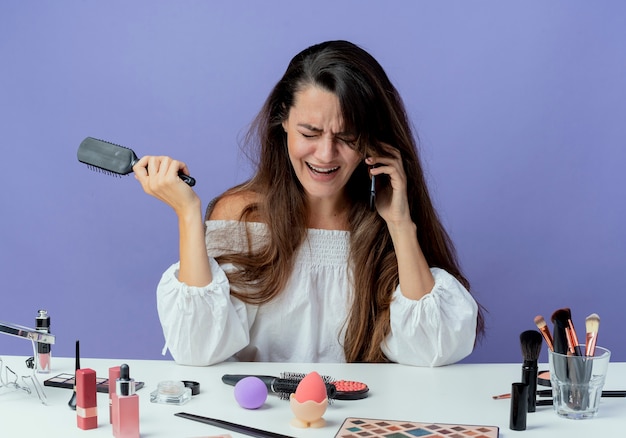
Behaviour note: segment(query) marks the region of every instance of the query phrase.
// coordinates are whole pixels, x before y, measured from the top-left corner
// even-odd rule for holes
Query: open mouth
[[[322,168],[316,167],[310,164],[311,163],[306,163],[309,169],[318,174],[324,174],[326,175],[331,174],[339,170],[339,166],[331,168]]]

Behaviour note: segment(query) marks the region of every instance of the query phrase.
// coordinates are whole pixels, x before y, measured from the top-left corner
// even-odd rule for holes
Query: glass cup
[[[572,419],[584,419],[596,417],[606,376],[611,352],[603,347],[596,347],[594,356],[574,355],[561,354],[550,351],[549,356],[550,377],[552,388],[554,410],[561,417]],[[585,351],[584,344],[580,351]]]

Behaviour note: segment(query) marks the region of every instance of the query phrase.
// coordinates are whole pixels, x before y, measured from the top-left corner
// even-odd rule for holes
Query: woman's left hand
[[[376,185],[376,210],[387,223],[399,223],[411,220],[407,194],[407,180],[402,161],[400,151],[382,142],[382,146],[390,156],[385,156],[367,157],[365,161],[369,167],[370,176],[387,175],[386,182],[382,184],[382,178],[377,178]]]

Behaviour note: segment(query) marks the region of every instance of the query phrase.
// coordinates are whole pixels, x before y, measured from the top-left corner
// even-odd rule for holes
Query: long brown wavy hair
[[[240,220],[266,223],[269,232],[267,241],[259,250],[250,248],[243,253],[221,255],[217,260],[221,263],[232,263],[237,269],[229,275],[233,295],[247,303],[264,304],[282,292],[292,272],[296,252],[307,236],[307,210],[305,193],[294,172],[289,159],[282,122],[287,119],[297,92],[312,85],[334,93],[338,97],[343,115],[344,131],[358,133],[355,147],[364,155],[387,155],[379,143],[383,142],[400,150],[407,179],[407,193],[412,220],[417,226],[417,238],[429,266],[442,268],[455,277],[469,290],[469,283],[460,270],[452,242],[440,221],[431,201],[418,155],[417,146],[402,100],[379,63],[366,51],[348,41],[329,41],[306,48],[292,59],[284,75],[274,87],[248,133],[246,144],[256,147],[256,172],[250,180],[227,191],[222,196],[255,193],[254,197],[242,211]],[[353,173],[345,189],[349,200],[350,264],[354,296],[345,327],[345,336],[342,342],[347,362],[388,362],[380,346],[390,331],[390,301],[399,282],[397,262],[392,241],[385,222],[377,213],[368,210],[369,178],[367,166],[362,162]],[[483,334],[485,324],[479,307],[477,334]]]

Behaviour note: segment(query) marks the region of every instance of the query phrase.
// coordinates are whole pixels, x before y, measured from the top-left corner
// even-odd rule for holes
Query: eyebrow
[[[323,129],[316,127],[306,123],[300,123],[296,126],[301,127],[314,132],[323,132]],[[354,136],[354,135],[347,132],[339,132],[332,135],[341,137],[345,136]]]

